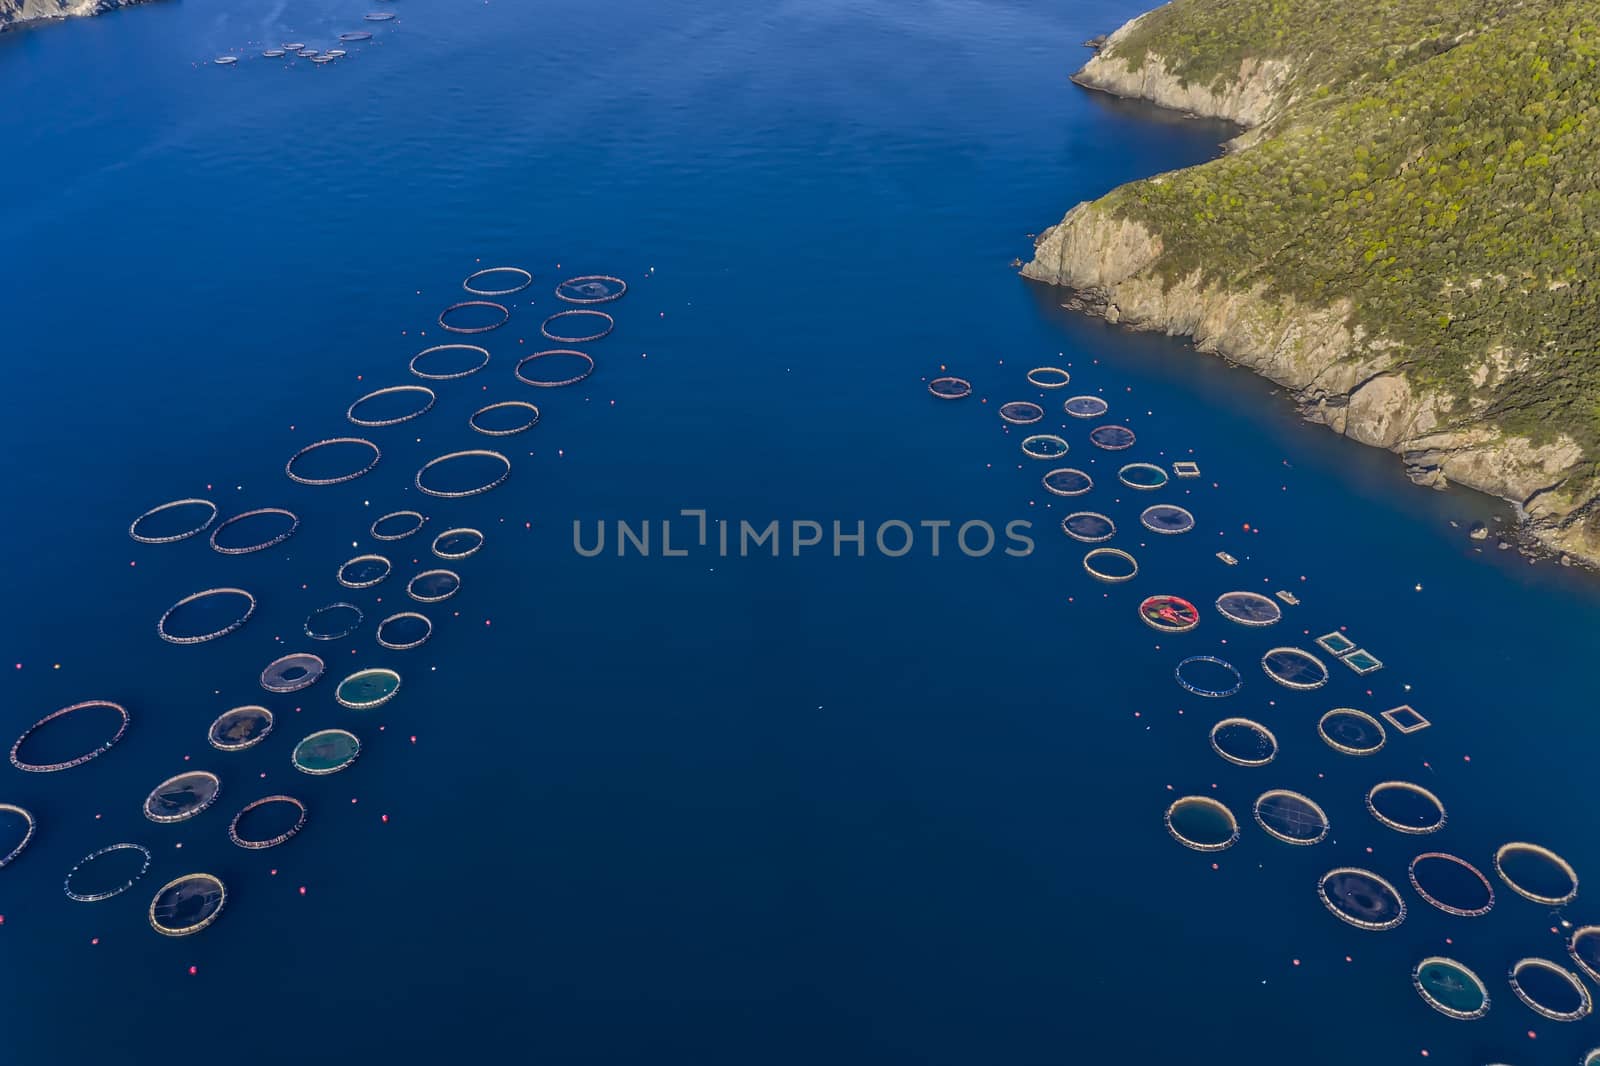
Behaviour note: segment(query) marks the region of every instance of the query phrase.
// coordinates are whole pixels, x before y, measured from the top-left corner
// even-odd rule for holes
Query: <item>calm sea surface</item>
[[[1600,1022],[1547,1022],[1518,1003],[1504,975],[1524,955],[1568,962],[1560,922],[1599,923],[1600,845],[1590,799],[1598,600],[1593,581],[1467,540],[1466,526],[1503,514],[1484,499],[1411,487],[1396,460],[1302,423],[1270,384],[1171,342],[1069,315],[1007,266],[1064,208],[1126,180],[1208,159],[1228,130],[1085,94],[1066,83],[1087,38],[1136,13],[1139,0],[697,4],[373,3],[399,18],[367,24],[361,3],[183,1],[0,37],[0,270],[7,378],[0,555],[8,566],[0,708],[5,743],[53,708],[96,697],[125,703],[134,723],[114,750],[63,774],[0,773],[0,799],[34,811],[38,835],[0,879],[0,1012],[9,1063],[532,1061],[567,1064],[1297,1062],[1573,1063],[1600,1039]],[[576,554],[571,524],[672,518],[687,507],[747,522],[1032,521],[1032,555],[846,555]],[[366,478],[325,489],[290,483],[282,464],[305,443],[352,432],[343,411],[368,389],[402,383],[469,271],[502,262],[533,271],[472,377],[434,384],[439,403],[419,421],[368,431],[384,458]],[[567,390],[532,390],[513,379],[562,278],[601,271],[629,281],[591,379]],[[295,537],[254,556],[131,542],[127,523],[155,503],[187,495],[299,514]],[[373,640],[438,531],[454,524],[485,531],[421,648],[387,652]],[[1050,497],[997,407],[1037,399],[1098,487],[1079,501]],[[1257,659],[1340,626],[1388,665],[1363,679],[1331,660],[1332,682],[1310,694],[1274,686]],[[1323,871],[1351,863],[1397,883],[1410,911],[1398,930],[1363,933],[1326,913],[1314,889]],[[251,589],[261,607],[239,633],[193,648],[162,643],[154,623],[179,596],[220,584]],[[1559,913],[1516,896],[1493,876],[1490,858],[1509,839],[1549,844],[1577,866],[1585,891]],[[1498,904],[1485,918],[1450,918],[1414,895],[1405,869],[1426,850],[1456,852],[1495,878]],[[1435,723],[1363,760],[1334,753],[1314,732],[1323,711],[1405,703]],[[428,457],[471,446],[502,449],[515,471],[499,490],[463,501],[420,496],[411,476]],[[196,937],[160,938],[144,916],[157,887],[196,869],[227,882],[225,913]],[[151,847],[152,869],[131,892],[97,904],[68,902],[61,878],[87,852],[124,839]],[[1410,988],[1411,966],[1440,953],[1479,972],[1494,1001],[1485,1021],[1455,1022],[1429,1009]],[[1141,573],[1124,586],[1092,582],[1058,521],[1083,506],[1111,514]],[[1203,856],[1169,839],[1161,814],[1183,793],[1215,795],[1244,823],[1235,848]],[[1272,841],[1248,815],[1256,795],[1276,786],[1310,794],[1330,815],[1330,838],[1308,849]],[[311,808],[301,836],[266,852],[232,847],[226,823],[244,802],[283,791]],[[1385,778],[1424,784],[1449,808],[1441,833],[1407,837],[1372,820],[1362,796]],[[164,777],[198,768],[222,777],[217,806],[177,826],[146,822],[141,800]],[[1206,735],[1225,714],[1259,719],[1279,738],[1276,762],[1246,770],[1213,755]],[[309,778],[289,766],[296,739],[334,725],[361,735],[361,760],[339,775]],[[1211,605],[1228,589],[1293,590],[1303,600],[1272,630],[1232,626]],[[205,729],[221,710],[259,701],[277,713],[274,734],[246,753],[213,751]],[[1127,452],[1099,452],[1059,403],[1077,392],[1102,395],[1139,442]],[[1173,666],[1190,653],[1233,659],[1246,682],[1232,700],[1202,700],[1173,683]],[[337,707],[336,679],[372,664],[401,671],[401,693],[377,712]],[[330,676],[301,694],[271,697],[255,679],[275,656],[321,652]],[[465,422],[485,402],[522,398],[541,406],[541,424],[520,437],[481,438]],[[1123,461],[1196,459],[1204,475],[1143,494],[1116,485]],[[367,612],[354,636],[314,648],[299,627],[311,609],[343,598]],[[1135,605],[1161,592],[1201,605],[1198,629],[1170,637],[1141,625]],[[352,29],[375,34],[326,67],[258,56],[286,40],[325,48]],[[343,560],[376,549],[394,560],[394,577],[360,592],[335,583]],[[382,546],[366,535],[372,518],[405,506],[428,514],[428,533]],[[1191,508],[1195,533],[1152,537],[1136,516],[1159,499]],[[973,381],[973,398],[943,404],[925,390],[942,366]],[[1070,369],[1072,388],[1045,394],[1022,379],[1041,363]]]

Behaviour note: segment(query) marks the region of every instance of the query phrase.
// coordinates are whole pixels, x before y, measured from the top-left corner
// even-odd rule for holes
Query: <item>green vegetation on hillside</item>
[[[1178,0],[1140,23],[1131,45],[1161,56],[1190,77],[1215,78],[1250,54],[1297,60],[1296,96],[1257,144],[1211,163],[1121,187],[1103,203],[1161,234],[1165,250],[1158,268],[1169,281],[1201,271],[1206,280],[1240,290],[1259,284],[1321,307],[1346,299],[1369,334],[1397,342],[1409,377],[1483,406],[1481,415],[1540,440],[1562,431],[1578,440],[1591,460],[1600,455],[1600,56],[1600,3],[1531,0],[1518,4],[1419,2],[1348,5],[1342,0]],[[1440,29],[1462,43],[1412,51],[1415,62],[1399,62],[1388,48],[1415,34],[1438,42]],[[1523,368],[1482,385],[1484,364],[1498,352]]]

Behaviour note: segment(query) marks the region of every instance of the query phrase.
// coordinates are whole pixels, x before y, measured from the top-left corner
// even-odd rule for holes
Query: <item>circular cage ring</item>
[[[1114,451],[1126,450],[1136,444],[1136,435],[1128,427],[1117,425],[1103,425],[1092,430],[1089,435],[1090,442],[1103,450]]]
[[[328,641],[343,639],[358,629],[364,619],[364,614],[357,605],[339,600],[319,608],[309,615],[303,625],[304,634],[313,640]]]
[[[126,708],[114,702],[103,700],[89,700],[66,706],[43,717],[27,728],[11,747],[8,759],[17,770],[33,773],[51,773],[76,768],[103,754],[121,740],[130,725],[131,718]],[[28,739],[50,723],[74,714],[97,709],[111,710],[119,720],[112,734],[96,746],[80,754],[65,760],[48,763],[37,763],[21,758],[21,750]]]
[[[1435,908],[1457,917],[1477,917],[1488,913],[1494,905],[1495,894],[1491,883],[1485,874],[1472,864],[1457,856],[1441,852],[1426,852],[1416,856],[1408,866],[1408,877],[1417,895]]]
[[[1072,397],[1065,401],[1063,407],[1064,413],[1072,417],[1083,419],[1090,419],[1100,417],[1106,414],[1109,409],[1109,404],[1102,397],[1087,395]]]
[[[1424,1001],[1434,1009],[1447,1016],[1459,1020],[1475,1020],[1487,1014],[1490,1007],[1490,997],[1486,987],[1476,973],[1458,961],[1440,956],[1432,956],[1422,959],[1413,970],[1412,978],[1413,986]]]
[[[1324,713],[1317,726],[1318,733],[1325,743],[1340,753],[1355,756],[1368,756],[1383,748],[1386,742],[1386,731],[1377,719],[1361,711],[1350,708],[1337,708]]]
[[[300,484],[315,486],[328,486],[352,481],[366,474],[378,465],[381,458],[381,451],[377,445],[363,438],[353,437],[336,437],[317,441],[302,448],[292,456],[285,465],[285,473],[293,481]],[[339,448],[352,445],[370,451],[372,458],[359,468],[325,476],[311,477],[296,472],[295,465],[307,457],[325,449]]]
[[[1223,617],[1237,624],[1250,627],[1267,627],[1282,619],[1282,609],[1274,600],[1262,594],[1248,591],[1235,591],[1221,594],[1214,605]]]
[[[516,435],[534,427],[540,421],[540,412],[538,407],[525,401],[509,400],[489,404],[472,413],[468,419],[469,427],[480,434],[499,437]],[[484,423],[483,416],[508,411],[528,412],[520,422],[505,428],[492,428]]]
[[[197,498],[186,498],[171,501],[150,509],[138,516],[129,526],[129,535],[134,541],[145,544],[164,544],[177,542],[199,534],[209,528],[218,516],[218,507],[213,501]],[[196,524],[188,525],[177,531],[156,532],[148,530],[141,532],[141,524],[155,524],[154,520],[167,516],[174,511],[191,509],[197,507],[202,508],[206,515]]]
[[[489,332],[502,326],[509,320],[510,312],[504,305],[486,300],[470,300],[456,303],[445,308],[438,316],[438,325],[448,332],[459,334],[476,334]],[[450,316],[476,308],[483,308],[499,315],[498,320],[487,324],[470,325],[452,324],[449,320]]]
[[[957,400],[969,397],[972,392],[971,383],[965,379],[951,376],[941,376],[930,381],[928,387],[930,393],[937,398],[948,400]]]
[[[190,771],[173,776],[155,787],[147,797],[143,806],[144,815],[151,821],[165,824],[185,821],[205,811],[216,801],[221,789],[221,782],[217,775],[208,771]]]
[[[1139,617],[1149,626],[1163,633],[1180,633],[1187,632],[1197,627],[1200,619],[1198,609],[1188,600],[1172,595],[1156,595],[1144,599],[1139,606]]]
[[[627,291],[627,283],[616,276],[598,274],[580,276],[567,279],[555,287],[554,294],[558,299],[571,304],[589,305],[611,302],[623,297]]]
[[[174,937],[190,935],[206,928],[221,914],[226,901],[226,888],[220,879],[208,873],[195,873],[182,876],[169,882],[160,889],[150,904],[147,916],[152,928],[163,935]]]
[[[1573,960],[1592,981],[1600,982],[1600,925],[1587,925],[1574,930],[1568,942],[1568,951]]]
[[[444,530],[434,538],[431,548],[432,553],[439,558],[450,561],[462,560],[471,556],[482,548],[485,538],[481,531],[467,526]]]
[[[267,691],[282,694],[297,692],[307,688],[316,683],[326,670],[324,660],[316,655],[308,653],[291,653],[274,660],[265,667],[260,676],[261,687]]]
[[[258,744],[271,733],[276,719],[268,708],[257,705],[246,705],[228,710],[213,721],[208,731],[208,742],[216,749],[229,752],[245,750]]]
[[[227,555],[241,555],[269,549],[286,540],[298,530],[300,523],[298,516],[286,509],[269,507],[250,510],[232,516],[214,528],[209,539],[210,547],[219,553]],[[224,543],[222,535],[228,528],[244,521],[259,518],[265,516],[274,516],[288,519],[288,525],[265,539],[241,545]]]
[[[499,297],[512,295],[529,287],[534,281],[533,275],[523,268],[508,266],[498,266],[479,270],[469,275],[462,283],[463,290],[472,295],[480,297]],[[508,274],[513,279],[521,279],[506,287],[504,282],[497,282],[503,287],[495,288],[485,287],[485,283],[498,284],[492,277],[497,274]]]
[[[100,848],[84,857],[70,869],[63,882],[63,890],[69,900],[85,903],[102,901],[117,896],[130,889],[148,872],[152,859],[150,851],[145,847],[136,843],[122,842]],[[74,880],[81,876],[86,867],[90,867],[107,856],[123,853],[130,852],[139,855],[139,869],[126,879],[107,887],[86,890],[88,886],[75,887]]]
[[[356,425],[367,428],[379,428],[403,423],[420,417],[432,409],[438,398],[432,389],[417,385],[399,385],[382,388],[368,393],[357,399],[347,410],[347,420]],[[405,413],[388,415],[375,418],[358,414],[358,409],[364,404],[402,396],[419,396],[418,405]]]
[[[1120,549],[1103,547],[1093,549],[1085,555],[1082,565],[1087,573],[1097,580],[1108,583],[1122,583],[1133,579],[1137,574],[1139,569],[1137,561],[1131,554]]]
[[[387,668],[365,668],[350,675],[340,682],[335,692],[335,699],[342,706],[352,710],[364,711],[374,709],[388,702],[397,694],[401,686],[401,677],[398,672]]]
[[[615,319],[606,312],[587,309],[571,309],[558,312],[547,317],[540,325],[540,332],[546,338],[557,343],[569,344],[584,343],[600,340],[612,332],[615,326]],[[569,325],[582,329],[591,329],[595,332],[580,334],[557,333],[556,328],[564,328]]]
[[[389,559],[381,555],[369,553],[357,556],[342,564],[336,574],[336,579],[340,585],[352,589],[363,589],[375,586],[387,578],[392,571],[392,564]]]
[[[364,41],[372,39],[373,35],[369,32],[363,31],[351,31],[338,34],[339,41],[346,43],[351,43]]]
[[[1376,873],[1355,867],[1339,867],[1323,875],[1318,882],[1318,895],[1327,910],[1347,924],[1369,931],[1385,931],[1398,927],[1406,916],[1405,902],[1393,885]]]
[[[404,539],[421,530],[427,521],[426,517],[419,512],[412,510],[403,510],[386,514],[374,521],[369,532],[374,539],[382,541],[396,541]]]
[[[425,380],[442,381],[465,378],[483,369],[490,362],[490,354],[487,349],[476,345],[452,343],[433,346],[419,352],[410,360],[409,369],[412,374]],[[448,369],[424,369],[424,365],[446,358],[442,353],[471,352],[480,357],[478,361],[464,368]]]
[[[1190,693],[1207,698],[1226,698],[1238,694],[1244,682],[1237,668],[1225,660],[1211,655],[1199,655],[1185,658],[1175,667],[1175,677],[1178,684]],[[1212,667],[1224,672],[1229,682],[1221,686],[1202,682],[1189,675],[1199,673],[1199,667]]]
[[[167,610],[157,622],[157,634],[168,643],[189,645],[202,643],[231,634],[246,623],[254,612],[256,605],[255,596],[242,589],[227,587],[216,587],[198,592],[183,598]],[[243,610],[225,624],[202,633],[173,632],[173,620],[184,607],[222,597],[244,599]]]
[[[1259,796],[1252,807],[1255,820],[1262,830],[1280,842],[1298,846],[1313,846],[1325,839],[1330,829],[1328,816],[1321,806],[1304,794],[1285,789],[1272,789]]]
[[[1129,488],[1141,491],[1153,491],[1165,486],[1169,479],[1166,471],[1161,467],[1150,463],[1137,462],[1124,465],[1118,470],[1118,478],[1121,483]]]
[[[1099,543],[1112,539],[1116,533],[1116,525],[1110,517],[1097,512],[1081,511],[1064,516],[1061,524],[1063,532],[1073,539],[1083,543]]]
[[[339,772],[353,763],[360,754],[360,741],[354,734],[342,729],[325,729],[313,733],[302,739],[295,747],[291,755],[291,763],[298,771],[314,776],[324,776]]]
[[[307,818],[307,808],[303,802],[293,797],[281,794],[264,797],[251,802],[234,815],[229,827],[229,840],[238,847],[253,850],[262,850],[282,844],[295,836],[305,825]],[[266,837],[247,837],[240,833],[240,823],[249,813],[273,806],[287,806],[296,811],[297,816],[291,825],[277,833]]]
[[[1060,497],[1076,497],[1092,491],[1094,484],[1092,477],[1084,471],[1074,468],[1057,468],[1046,473],[1042,479],[1042,485],[1047,492]]]
[[[1517,894],[1531,901],[1549,906],[1562,906],[1576,897],[1578,889],[1578,877],[1574,868],[1556,852],[1540,845],[1518,841],[1502,845],[1495,853],[1493,862],[1497,875]]]
[[[432,621],[419,612],[406,611],[394,614],[382,620],[377,627],[376,640],[379,645],[390,650],[409,650],[420,646],[431,637],[433,629]],[[413,631],[402,634],[397,631],[408,628]]]
[[[1036,387],[1047,390],[1060,388],[1064,387],[1070,383],[1070,375],[1065,369],[1049,366],[1031,368],[1026,375],[1026,380]]]
[[[407,585],[406,593],[410,598],[420,603],[437,603],[448,599],[460,590],[461,582],[459,575],[452,571],[443,569],[432,569],[417,573]]]
[[[1037,404],[1026,401],[1011,401],[1001,405],[998,410],[999,417],[1008,424],[1019,425],[1030,425],[1043,420],[1044,414],[1043,408]]]
[[[1261,663],[1262,669],[1270,679],[1287,688],[1302,691],[1309,691],[1322,687],[1329,679],[1327,667],[1319,658],[1301,649],[1285,646],[1272,648],[1262,656]]]
[[[1256,721],[1241,717],[1230,717],[1217,721],[1209,733],[1209,743],[1219,757],[1232,764],[1247,767],[1258,767],[1270,764],[1277,757],[1279,746],[1276,737],[1267,727]]]
[[[511,464],[507,457],[496,451],[480,449],[470,449],[445,454],[429,461],[416,473],[414,482],[417,489],[427,495],[442,498],[464,498],[488,492],[503,483],[511,474]],[[428,487],[424,482],[425,474],[437,467],[452,461],[475,458],[493,459],[504,467],[495,478],[470,488],[447,490]]]
[[[588,353],[573,349],[550,349],[532,353],[522,358],[514,369],[514,376],[524,384],[538,388],[554,388],[570,386],[583,381],[594,373],[596,366],[594,358]],[[536,378],[526,368],[542,359],[549,359],[558,357],[573,358],[581,361],[582,365],[578,372],[562,377]]]
[[[1383,825],[1398,832],[1411,835],[1426,835],[1442,829],[1448,820],[1444,806],[1434,792],[1411,782],[1392,780],[1378,783],[1370,789],[1365,798],[1365,804],[1370,814]]]
[[[1521,959],[1512,966],[1508,976],[1513,991],[1519,1000],[1532,1011],[1552,1021],[1567,1022],[1582,1020],[1591,1013],[1593,1005],[1590,993],[1578,976],[1564,967],[1545,959],[1529,957]]]
[[[6,867],[19,857],[27,847],[35,834],[37,823],[31,812],[20,806],[9,803],[0,803],[0,815],[9,815],[22,823],[23,831],[19,839],[6,851],[0,854],[0,868]],[[0,848],[5,844],[0,842]]]
[[[1054,460],[1065,456],[1069,450],[1069,443],[1060,436],[1052,434],[1037,434],[1025,438],[1021,443],[1021,450],[1026,457],[1038,460]]]
[[[1193,514],[1185,508],[1171,504],[1158,504],[1147,508],[1140,515],[1141,524],[1150,532],[1162,535],[1179,535],[1193,531],[1196,523]]]
[[[1218,852],[1233,846],[1239,839],[1239,825],[1232,811],[1219,801],[1208,796],[1190,795],[1177,800],[1165,811],[1164,820],[1169,835],[1180,844],[1193,850],[1203,852]]]

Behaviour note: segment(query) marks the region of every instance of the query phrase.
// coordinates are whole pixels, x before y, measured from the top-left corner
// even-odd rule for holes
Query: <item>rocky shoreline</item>
[[[1023,276],[1069,289],[1063,305],[1132,328],[1192,338],[1195,348],[1243,365],[1292,390],[1305,417],[1355,440],[1401,454],[1414,481],[1441,490],[1450,482],[1505,498],[1517,508],[1524,540],[1568,561],[1600,565],[1600,493],[1582,477],[1583,450],[1566,438],[1540,443],[1504,432],[1494,421],[1451,397],[1415,385],[1408,376],[1404,351],[1355,325],[1349,304],[1309,306],[1256,285],[1242,290],[1204,280],[1198,271],[1177,280],[1156,270],[1163,249],[1160,235],[1101,201],[1082,202],[1037,237],[1033,259],[1021,267]],[[1244,59],[1236,79],[1213,87],[1180,80],[1160,56],[1150,52],[1135,67],[1115,54],[1115,46],[1141,22],[1137,18],[1100,42],[1097,54],[1072,79],[1081,86],[1206,117],[1228,119],[1246,128],[1227,148],[1247,151],[1262,128],[1293,103],[1291,69],[1281,61]],[[1524,368],[1526,357],[1507,351],[1491,356],[1479,372],[1489,385]]]
[[[119,8],[145,2],[147,0],[0,0],[0,32],[32,23],[95,15]]]

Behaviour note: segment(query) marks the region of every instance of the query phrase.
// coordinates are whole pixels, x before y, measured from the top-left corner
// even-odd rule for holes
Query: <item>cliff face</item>
[[[142,2],[146,0],[0,0],[0,32],[23,23],[99,14],[105,11]]]

